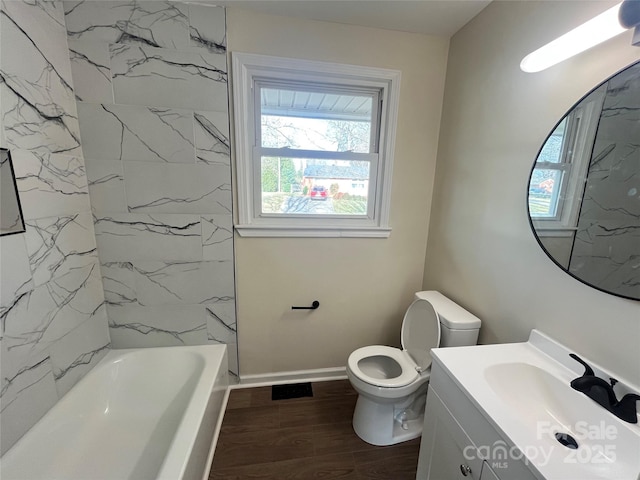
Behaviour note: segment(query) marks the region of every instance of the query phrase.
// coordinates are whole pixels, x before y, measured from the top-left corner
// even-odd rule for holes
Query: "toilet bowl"
[[[347,375],[353,387],[359,394],[353,417],[353,428],[357,435],[365,441],[374,445],[391,445],[421,436],[431,363],[430,349],[438,347],[476,344],[480,325],[479,319],[437,291],[427,291],[415,293],[415,299],[405,313],[401,331],[401,348],[379,345],[366,346],[356,350],[349,356],[347,364]]]

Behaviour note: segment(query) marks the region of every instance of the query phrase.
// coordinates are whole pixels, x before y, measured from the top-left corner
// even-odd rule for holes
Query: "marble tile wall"
[[[80,135],[82,139],[112,342],[113,348],[228,343],[230,371],[237,373],[235,297],[233,261],[232,209],[227,80],[225,10],[219,7],[159,1],[97,1],[64,1],[64,7],[73,81],[77,102]]]
[[[106,309],[91,210],[68,50],[63,6],[60,1],[4,1],[0,5],[0,143],[11,150],[26,227],[26,233],[0,237],[0,455],[5,452],[81,378],[104,356],[110,347]]]
[[[584,195],[569,270],[580,278],[603,289],[631,297],[640,298],[640,277],[638,272],[640,263],[640,163],[640,63],[615,76],[609,81],[588,172]]]

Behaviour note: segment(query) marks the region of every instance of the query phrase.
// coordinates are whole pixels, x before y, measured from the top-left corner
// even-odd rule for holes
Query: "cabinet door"
[[[478,457],[476,448],[464,431],[453,417],[434,391],[430,390],[427,397],[427,405],[425,413],[425,422],[421,445],[417,479],[422,480],[481,480],[482,460]]]
[[[499,480],[499,479],[495,473],[489,466],[489,464],[485,461],[484,461],[482,466],[481,477],[480,475],[480,480]]]

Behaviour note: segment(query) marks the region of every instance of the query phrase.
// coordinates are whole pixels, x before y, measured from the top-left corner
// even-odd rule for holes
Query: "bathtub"
[[[114,480],[134,479],[199,480],[207,477],[228,394],[227,354],[225,345],[153,348],[131,350],[112,350],[0,459],[0,479],[5,480],[23,479]]]

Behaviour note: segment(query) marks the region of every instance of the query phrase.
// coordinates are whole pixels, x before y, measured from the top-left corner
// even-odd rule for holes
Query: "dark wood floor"
[[[210,480],[268,479],[287,480],[335,479],[348,480],[415,480],[420,439],[386,447],[375,447],[364,442],[352,431],[351,420],[357,396],[347,380],[335,381],[313,383],[314,397],[271,401],[271,387],[232,390],[229,399],[210,474]]]

